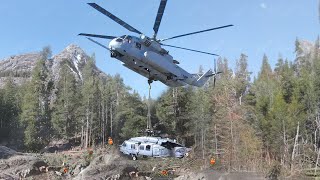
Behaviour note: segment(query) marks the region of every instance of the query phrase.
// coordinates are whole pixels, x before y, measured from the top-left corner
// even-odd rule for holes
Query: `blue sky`
[[[255,73],[260,69],[263,54],[266,53],[272,66],[276,63],[279,54],[292,61],[294,57],[294,42],[296,38],[308,40],[313,42],[319,34],[320,26],[318,15],[318,0],[244,0],[240,1],[232,0],[217,1],[209,0],[168,0],[167,7],[158,34],[158,39],[223,25],[234,24],[234,27],[176,39],[166,42],[169,44],[191,48],[215,53],[227,58],[233,68],[241,53],[248,55],[249,70]],[[83,0],[56,0],[52,1],[36,0],[23,1],[19,0],[1,1],[0,10],[0,59],[13,55],[31,52],[40,51],[45,45],[50,45],[54,54],[58,53],[71,43],[76,44],[85,50],[88,55],[95,53],[97,66],[104,72],[112,75],[119,73],[123,78],[125,83],[139,92],[142,96],[148,93],[147,79],[125,68],[115,59],[111,59],[109,53],[82,37],[77,36],[79,32],[113,35],[133,34],[87,5],[88,2],[94,2],[102,6],[145,34],[151,36],[153,32],[152,28],[160,0],[95,0],[91,1]],[[205,70],[213,67],[213,57],[196,53],[167,48],[175,59],[179,60],[183,68],[190,72],[197,72],[201,64]],[[159,82],[154,82],[152,90],[152,96],[157,98],[167,87]],[[108,40],[100,40],[100,42],[108,44]]]

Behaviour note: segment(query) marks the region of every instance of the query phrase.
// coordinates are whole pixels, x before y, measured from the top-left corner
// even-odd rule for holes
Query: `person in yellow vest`
[[[108,143],[109,145],[113,145],[113,141],[111,137],[108,138]]]

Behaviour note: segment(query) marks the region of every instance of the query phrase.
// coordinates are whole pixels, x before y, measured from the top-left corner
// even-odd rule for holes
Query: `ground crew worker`
[[[210,165],[214,165],[215,163],[215,158],[213,156],[210,160]]]
[[[108,138],[108,143],[109,145],[113,145],[113,141],[111,137]]]
[[[63,168],[63,170],[64,174],[68,173],[68,169],[69,170],[67,166]]]

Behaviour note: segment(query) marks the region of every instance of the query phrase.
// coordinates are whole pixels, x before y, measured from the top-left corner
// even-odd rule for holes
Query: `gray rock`
[[[0,146],[0,159],[7,158],[16,154],[17,153],[16,151],[11,149],[4,146]]]
[[[30,80],[32,70],[35,66],[37,61],[41,58],[41,53],[26,53],[28,54],[17,55],[6,58],[0,61],[0,88],[3,88],[4,85],[9,76],[11,75],[14,82],[18,85],[20,85]],[[78,81],[82,81],[82,71],[89,58],[89,57],[79,46],[71,44],[65,48],[62,52],[54,56],[47,61],[46,65],[50,73],[51,80],[52,80],[56,86],[56,82],[60,79],[59,74],[61,67],[62,63],[67,63],[70,69]],[[108,76],[96,67],[95,69],[96,73],[102,78],[106,78]]]
[[[104,154],[106,155],[95,157],[97,158],[93,159],[89,166],[87,167],[78,174],[74,179],[76,180],[93,179],[108,179],[112,180],[119,179],[131,179],[129,173],[129,172],[133,171],[137,172],[137,169],[131,164],[126,161],[122,161],[124,160],[118,155],[112,154]]]
[[[42,160],[36,157],[27,155],[17,155],[4,160],[0,160],[0,167],[4,167],[0,169],[2,173],[8,175],[15,177],[23,177],[23,178],[39,174],[41,173],[39,168],[43,166],[47,167],[48,165]]]
[[[80,84],[83,79],[82,74],[83,69],[85,65],[88,61],[89,57],[79,46],[71,44],[65,48],[62,52],[54,56],[45,62],[49,72],[49,76],[48,81],[53,81],[53,89],[50,96],[50,103],[52,104],[55,102],[57,89],[57,85],[60,78],[60,74],[61,66],[66,63],[69,67],[72,73]],[[31,74],[37,62],[41,57],[41,53],[27,53],[29,54],[18,55],[7,58],[0,61],[0,88],[3,88],[10,76],[15,84],[20,85],[27,83],[31,80]],[[104,73],[96,67],[94,67],[95,73],[102,79],[107,79],[108,75]]]

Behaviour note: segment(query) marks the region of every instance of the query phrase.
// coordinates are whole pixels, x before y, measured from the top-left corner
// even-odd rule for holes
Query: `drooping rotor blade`
[[[194,32],[180,35],[175,36],[168,38],[162,39],[159,41],[164,41],[177,38],[190,35],[201,33],[214,30],[225,28],[233,26],[231,23],[230,25],[222,26],[208,29]]]
[[[142,34],[142,33],[122,20],[106,10],[100,6],[95,3],[88,3],[88,5],[89,5],[97,10],[103,14],[107,16],[113,20],[117,23],[119,24],[130,31],[133,32],[140,34]]]
[[[154,37],[155,39],[158,32],[159,28],[163,15],[164,11],[166,6],[167,0],[161,0],[158,10],[154,25],[153,29],[154,31]]]
[[[104,48],[110,51],[110,49],[104,45],[90,38],[86,38],[89,40]]]
[[[116,38],[116,36],[112,36],[100,35],[93,34],[79,33],[81,34],[77,34],[81,36],[94,37],[108,39],[112,39]]]
[[[180,47],[171,45],[163,44],[161,42],[161,45],[175,48],[186,50],[200,53],[211,55],[216,56],[220,56],[216,54],[215,54],[202,51],[192,49]]]
[[[216,59],[214,59],[214,73],[216,73],[217,72]]]

